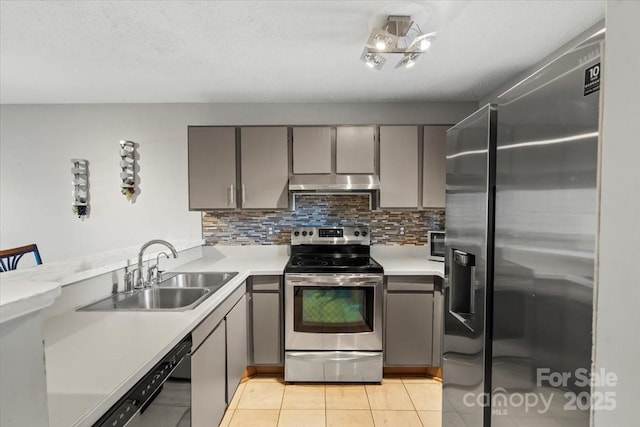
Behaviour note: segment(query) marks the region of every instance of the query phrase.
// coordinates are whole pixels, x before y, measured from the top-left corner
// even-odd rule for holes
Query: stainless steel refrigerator
[[[445,300],[445,331],[443,347],[443,425],[479,427],[525,426],[548,427],[589,425],[589,385],[585,383],[591,369],[595,242],[598,212],[598,166],[601,54],[605,28],[600,24],[584,34],[560,55],[545,62],[531,72],[529,76],[497,97],[495,104],[487,105],[449,130],[447,137]]]

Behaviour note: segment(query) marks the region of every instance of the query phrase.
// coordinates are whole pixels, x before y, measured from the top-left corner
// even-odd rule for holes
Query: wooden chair
[[[33,252],[35,260],[38,265],[43,264],[36,244],[33,244],[24,246],[5,250],[0,250],[0,272],[4,272],[16,269],[18,263],[24,254],[28,253]]]

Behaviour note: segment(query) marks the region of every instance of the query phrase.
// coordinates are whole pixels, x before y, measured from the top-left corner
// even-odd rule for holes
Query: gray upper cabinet
[[[451,126],[424,126],[424,137],[423,141],[424,145],[423,156],[423,207],[445,207],[446,167],[446,130]]]
[[[288,140],[286,127],[243,127],[241,131],[241,188],[240,195],[242,208],[265,209],[288,208]]]
[[[332,151],[331,146],[331,127],[293,127],[293,173],[298,174],[318,174],[331,173],[332,169],[331,160]]]
[[[419,204],[418,196],[419,192],[418,186],[419,180],[419,163],[418,159],[419,151],[418,126],[380,126],[380,178],[381,182],[380,199],[380,207],[387,208],[417,208]]]
[[[237,207],[235,192],[236,192],[236,166],[235,127],[188,127],[188,164],[189,186],[189,210],[233,208]]]
[[[371,174],[375,173],[375,128],[368,126],[342,126],[337,127],[336,142],[336,173],[346,174],[353,173],[358,173]]]

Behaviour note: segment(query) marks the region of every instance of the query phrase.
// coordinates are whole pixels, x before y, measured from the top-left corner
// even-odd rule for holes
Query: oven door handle
[[[309,361],[336,362],[345,362],[362,360],[372,358],[380,358],[380,352],[360,352],[356,351],[352,352],[341,351],[336,353],[342,353],[339,355],[331,355],[332,352],[327,352],[330,354],[319,354],[312,352],[295,352],[289,351],[286,353],[288,358],[300,359]]]
[[[340,276],[310,275],[308,276],[286,277],[285,281],[296,285],[305,284],[314,285],[321,284],[325,284],[333,286],[365,286],[378,285],[382,283],[382,276],[363,275],[361,276]]]
[[[304,287],[316,287],[320,286],[335,287],[374,287],[382,285],[382,281],[352,281],[346,282],[338,281],[334,282],[324,281],[321,280],[317,281],[302,280],[298,281],[288,281],[289,286]]]

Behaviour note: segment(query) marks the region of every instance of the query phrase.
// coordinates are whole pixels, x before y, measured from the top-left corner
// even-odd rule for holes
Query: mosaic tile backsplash
[[[355,225],[369,225],[372,244],[405,245],[427,245],[428,230],[442,230],[445,226],[444,209],[408,210],[377,210],[373,211],[369,209],[369,197],[365,194],[338,194],[332,195],[297,195],[295,211],[269,210],[207,211],[202,214],[204,240],[210,245],[289,245],[291,227],[302,226]],[[401,233],[400,227],[404,227],[404,234]]]

